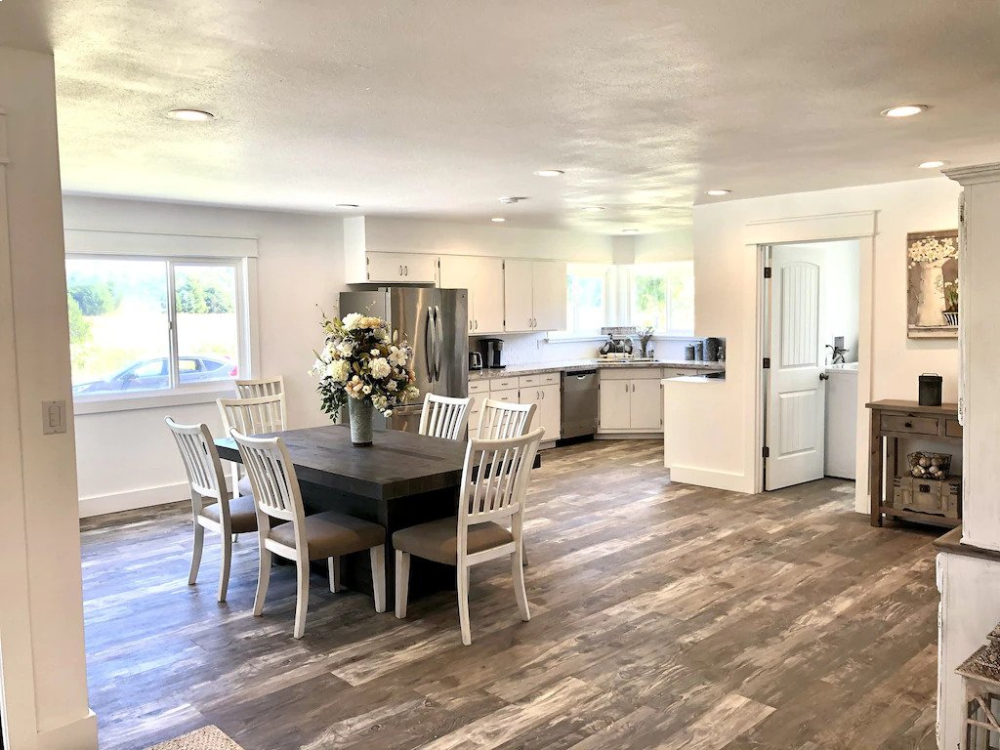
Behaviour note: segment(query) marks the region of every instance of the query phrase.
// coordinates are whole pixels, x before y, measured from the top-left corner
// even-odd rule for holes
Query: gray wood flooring
[[[767,495],[748,496],[669,483],[656,442],[595,442],[546,452],[543,468],[535,472],[528,513],[530,623],[520,623],[506,563],[487,564],[472,572],[473,646],[462,647],[454,598],[444,593],[412,603],[406,622],[375,613],[370,599],[354,593],[330,594],[322,577],[314,575],[306,637],[293,641],[294,569],[276,569],[264,618],[251,617],[257,562],[256,540],[244,536],[236,546],[228,604],[215,603],[218,545],[209,541],[198,586],[186,586],[191,529],[184,504],[84,521],[83,548],[91,704],[99,717],[102,749],[139,748],[213,723],[250,750],[521,748],[685,748],[689,750],[887,749],[934,748],[936,641],[933,534],[913,528],[871,529],[866,517],[850,512],[853,485],[827,480]]]

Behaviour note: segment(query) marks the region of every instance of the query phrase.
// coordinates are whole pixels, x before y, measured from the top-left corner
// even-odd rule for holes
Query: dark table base
[[[378,523],[386,528],[386,576],[388,609],[393,609],[395,598],[395,550],[391,543],[392,534],[397,530],[457,514],[457,488],[386,500],[374,501],[370,498],[337,492],[328,488],[299,481],[307,514],[331,510]],[[412,556],[409,581],[409,596],[411,600],[439,591],[456,589],[456,568]],[[369,553],[365,551],[340,558],[343,585],[349,589],[373,595],[372,576]],[[322,561],[313,565],[327,575],[326,563]]]

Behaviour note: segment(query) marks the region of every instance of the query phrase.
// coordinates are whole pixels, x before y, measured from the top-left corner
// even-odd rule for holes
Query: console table
[[[893,507],[894,480],[898,475],[900,458],[898,447],[899,439],[922,438],[952,441],[958,445],[957,452],[961,452],[962,427],[958,420],[957,404],[944,404],[940,406],[921,406],[916,401],[894,400],[881,400],[865,404],[871,413],[870,440],[870,472],[871,526],[881,526],[885,517],[945,527],[957,527],[961,519],[912,511]]]

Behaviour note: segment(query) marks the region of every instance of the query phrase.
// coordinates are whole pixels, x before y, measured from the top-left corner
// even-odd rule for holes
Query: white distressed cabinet
[[[526,405],[536,403],[536,412],[530,429],[541,427],[545,430],[543,442],[553,441],[559,439],[561,427],[561,386],[559,373],[547,373],[538,375],[524,376],[519,379],[519,403]]]
[[[561,330],[565,329],[567,297],[566,280],[566,263],[559,261],[507,260],[504,265],[505,332],[523,332]]]
[[[439,278],[441,288],[463,288],[468,290],[468,322],[467,329],[470,335],[494,334],[504,332],[503,258],[460,256],[441,256]]]

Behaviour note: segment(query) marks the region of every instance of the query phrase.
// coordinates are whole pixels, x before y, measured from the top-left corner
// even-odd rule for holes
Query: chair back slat
[[[521,437],[528,433],[537,408],[537,404],[511,404],[500,401],[488,399],[484,402],[477,437],[486,440],[500,440],[513,437]]]
[[[470,398],[455,398],[440,396],[433,394],[426,394],[418,430],[418,434],[453,440],[464,440],[469,416],[474,399]]]
[[[529,475],[545,429],[540,428],[526,435],[496,440],[474,438],[469,441],[459,504],[459,523],[460,537],[464,537],[464,531],[468,526],[489,521],[504,520],[522,513]]]
[[[284,393],[283,376],[278,376],[273,378],[253,379],[235,380],[235,384],[239,398],[244,399],[283,395]]]
[[[279,437],[271,438],[253,438],[232,429],[230,434],[238,446],[245,469],[250,479],[255,502],[259,510],[268,516],[283,521],[291,521],[300,526],[304,517],[303,503],[295,469],[283,440]]]
[[[283,394],[251,398],[229,399],[218,399],[218,404],[225,429],[227,433],[234,429],[245,435],[256,435],[282,432],[285,428],[285,406]]]
[[[210,498],[218,501],[229,500],[220,458],[208,427],[204,424],[187,425],[177,424],[169,415],[164,420],[173,435],[181,456],[192,492],[198,498],[192,497],[193,502],[200,506],[202,498]]]

